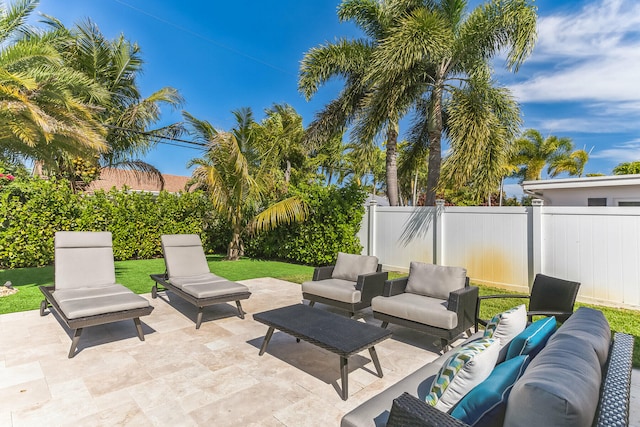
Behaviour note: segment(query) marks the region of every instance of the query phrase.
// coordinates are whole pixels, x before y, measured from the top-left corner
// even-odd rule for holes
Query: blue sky
[[[257,119],[262,119],[264,109],[275,103],[289,103],[302,115],[307,125],[317,111],[338,93],[341,84],[335,82],[323,87],[309,103],[297,92],[297,78],[300,60],[308,49],[340,37],[359,37],[359,32],[352,24],[339,23],[335,12],[340,0],[219,1],[121,0],[42,0],[37,11],[55,16],[68,26],[90,16],[110,39],[122,33],[130,40],[138,42],[142,49],[146,69],[139,83],[145,96],[165,85],[177,88],[187,101],[183,108],[199,118],[208,120],[219,129],[229,129],[233,124],[232,110],[247,106],[252,108]],[[608,174],[619,162],[640,160],[640,3],[636,0],[538,0],[538,42],[533,54],[515,75],[508,73],[499,59],[495,64],[497,80],[511,88],[519,101],[524,115],[524,128],[534,128],[547,135],[572,138],[577,148],[584,148],[592,154],[585,171]],[[187,160],[200,155],[199,151],[160,144],[145,158],[164,173],[190,175],[186,167]],[[165,123],[181,119],[179,113],[167,110],[162,114]],[[470,4],[475,7],[480,1],[472,0]]]

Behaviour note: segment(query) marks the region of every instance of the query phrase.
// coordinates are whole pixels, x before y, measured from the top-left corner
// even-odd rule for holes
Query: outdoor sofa
[[[475,408],[480,411],[472,425],[537,426],[628,426],[633,336],[616,332],[612,340],[610,328],[602,312],[581,306],[559,329],[555,330],[555,317],[542,319],[535,324],[546,324],[553,318],[553,327],[545,339],[535,343],[536,353],[528,354],[516,352],[516,356],[493,367],[488,378],[474,387],[465,397],[494,396],[497,401],[491,405],[476,403]],[[346,414],[341,421],[341,427],[406,426],[467,426],[468,424],[450,416],[462,402],[445,412],[425,403],[435,377],[460,347],[457,347],[424,366]],[[515,382],[500,393],[490,392],[499,378],[498,371],[504,372],[505,364],[518,359],[525,360]],[[513,345],[519,350],[529,347],[533,340],[530,335],[524,342],[519,339],[527,333],[523,332],[505,346]],[[467,340],[463,345],[479,339],[484,335],[482,330]],[[464,410],[458,413],[472,415]]]

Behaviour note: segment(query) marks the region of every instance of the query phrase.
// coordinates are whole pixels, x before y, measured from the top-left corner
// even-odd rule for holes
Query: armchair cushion
[[[427,403],[444,412],[448,411],[453,407],[468,393],[476,386],[488,378],[495,366],[498,357],[500,345],[498,340],[485,338],[461,346],[443,365],[434,380],[430,392],[425,399]]]
[[[535,321],[513,339],[509,345],[506,358],[507,360],[520,355],[529,355],[532,359],[546,345],[549,338],[553,335],[556,330],[556,318],[552,316]]]
[[[415,294],[442,299],[447,299],[450,292],[464,287],[466,280],[466,269],[459,267],[442,266],[418,262],[411,262],[409,276],[406,291]]]
[[[379,296],[372,299],[372,307],[373,311],[408,320],[448,330],[455,328],[458,324],[458,318],[456,313],[447,309],[447,301],[415,294],[407,293],[403,293],[390,297]]]
[[[508,360],[496,366],[487,379],[477,386],[464,397],[460,401],[452,411],[450,415],[474,427],[502,425],[503,423],[507,400],[511,389],[517,380],[521,377],[529,363],[530,359],[526,354]]]
[[[377,271],[378,263],[378,258],[374,256],[369,256],[350,254],[339,252],[332,275],[332,278],[345,280],[355,282],[358,280],[358,276],[363,274],[374,273]]]
[[[361,301],[361,291],[356,289],[356,282],[340,279],[333,278],[317,281],[307,281],[302,284],[302,292],[326,298],[351,304],[352,303],[357,303]]]

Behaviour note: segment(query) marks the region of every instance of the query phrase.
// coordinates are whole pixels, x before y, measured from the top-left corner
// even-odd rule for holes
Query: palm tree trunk
[[[428,127],[429,149],[427,184],[426,197],[425,206],[435,206],[436,194],[440,178],[441,164],[441,140],[443,127],[442,112],[442,101],[444,81],[440,76],[436,81],[434,88],[431,94],[431,99],[429,108]]]
[[[398,206],[398,189],[397,166],[397,138],[398,136],[397,123],[390,123],[387,134],[386,155],[386,172],[387,196],[389,200],[390,206]]]
[[[241,234],[240,230],[236,227],[232,225],[232,237],[231,241],[228,246],[227,255],[227,260],[237,260],[244,255],[244,246],[242,241]]]

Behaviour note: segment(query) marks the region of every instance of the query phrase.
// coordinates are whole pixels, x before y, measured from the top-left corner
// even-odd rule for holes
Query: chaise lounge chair
[[[133,318],[140,341],[145,341],[139,317],[152,313],[153,308],[148,301],[115,281],[115,269],[112,246],[112,237],[110,232],[56,232],[55,237],[55,286],[42,286],[38,287],[45,297],[40,306],[40,315],[44,316],[47,307],[52,307],[58,314],[69,328],[74,330],[72,342],[68,357],[74,357],[79,340],[84,327],[99,325]]]
[[[235,300],[240,318],[244,319],[244,313],[241,306],[240,300],[249,298],[251,294],[246,286],[229,281],[210,272],[199,235],[191,234],[177,234],[175,235],[162,235],[161,238],[166,268],[166,274],[153,274],[149,276],[157,283],[152,286],[152,298],[157,298],[158,284],[194,305],[198,308],[196,323],[196,329],[200,328],[204,307]]]

